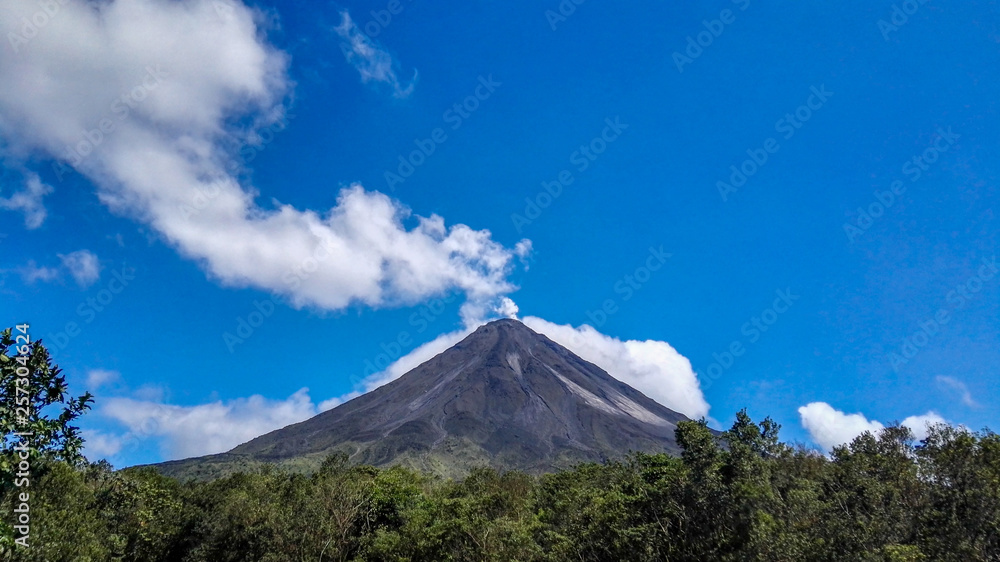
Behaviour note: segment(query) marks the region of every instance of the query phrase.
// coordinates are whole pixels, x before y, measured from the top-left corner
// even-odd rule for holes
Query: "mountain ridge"
[[[266,433],[223,454],[155,465],[166,473],[188,473],[190,468],[232,465],[249,466],[265,462],[307,468],[333,452],[345,453],[351,462],[379,466],[398,464],[447,476],[457,476],[476,466],[488,465],[501,469],[518,469],[534,474],[562,469],[581,462],[609,460],[635,450],[678,453],[674,432],[677,423],[689,418],[660,404],[515,319],[502,319],[485,324],[455,345],[389,383],[306,420]]]

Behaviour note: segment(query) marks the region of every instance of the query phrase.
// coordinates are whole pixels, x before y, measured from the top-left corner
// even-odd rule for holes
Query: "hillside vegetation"
[[[581,465],[572,470],[539,476],[481,468],[460,481],[435,479],[407,469],[347,465],[344,456],[332,456],[313,475],[291,474],[271,469],[236,474],[213,481],[180,483],[148,468],[114,471],[105,463],[73,466],[61,460],[39,466],[32,507],[32,547],[6,553],[10,560],[227,561],[474,560],[478,561],[843,560],[902,561],[935,560],[1000,560],[1000,437],[938,426],[924,442],[914,445],[906,428],[890,427],[877,436],[865,434],[828,458],[779,443],[776,425],[767,420],[757,425],[741,412],[722,446],[701,422],[683,422],[678,430],[682,456],[634,454],[620,462]],[[7,515],[13,509],[11,489],[5,489],[0,506]]]

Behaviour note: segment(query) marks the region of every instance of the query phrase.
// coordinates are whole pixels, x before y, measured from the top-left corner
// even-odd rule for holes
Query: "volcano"
[[[674,435],[676,424],[689,418],[667,408],[518,321],[504,318],[482,326],[457,344],[391,382],[307,420],[262,435],[223,454],[156,465],[166,474],[204,477],[222,467],[245,466],[263,462],[295,466],[315,466],[331,453],[342,452],[354,463],[384,467],[398,464],[446,476],[458,476],[477,466],[520,470],[535,474],[564,469],[581,462],[609,460],[635,451],[679,453]]]

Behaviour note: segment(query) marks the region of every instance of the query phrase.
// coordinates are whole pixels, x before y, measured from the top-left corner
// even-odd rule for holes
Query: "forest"
[[[178,482],[147,467],[116,470],[104,461],[90,462],[81,453],[83,442],[74,422],[90,406],[91,396],[70,397],[65,378],[40,344],[18,353],[9,329],[0,335],[0,415],[5,443],[0,466],[0,559],[31,561],[614,561],[793,560],[942,561],[1000,560],[1000,438],[995,432],[942,425],[931,427],[925,440],[915,441],[909,429],[896,425],[875,434],[866,433],[827,455],[780,441],[778,425],[768,418],[755,422],[742,410],[729,430],[716,436],[703,421],[682,422],[676,430],[681,456],[635,452],[627,457],[540,476],[482,468],[458,480],[445,480],[400,467],[384,469],[351,465],[345,456],[331,455],[314,474],[296,474],[268,468],[207,481]],[[20,366],[30,369],[35,387],[29,421],[14,415]],[[30,484],[16,486],[20,457],[15,432],[27,424],[36,436],[29,454]],[[27,548],[15,543],[16,510],[25,491],[30,495],[30,531]]]

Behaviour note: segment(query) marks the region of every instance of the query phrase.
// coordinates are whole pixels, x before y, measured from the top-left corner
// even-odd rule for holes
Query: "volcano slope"
[[[266,462],[306,471],[316,468],[330,453],[344,452],[352,463],[384,467],[398,464],[448,477],[457,477],[478,466],[520,470],[535,474],[563,469],[584,461],[604,461],[635,451],[679,453],[674,434],[677,423],[689,418],[665,407],[516,320],[504,318],[482,326],[459,343],[389,383],[305,421],[262,435],[225,453],[155,465],[165,474],[181,477],[208,478]]]

